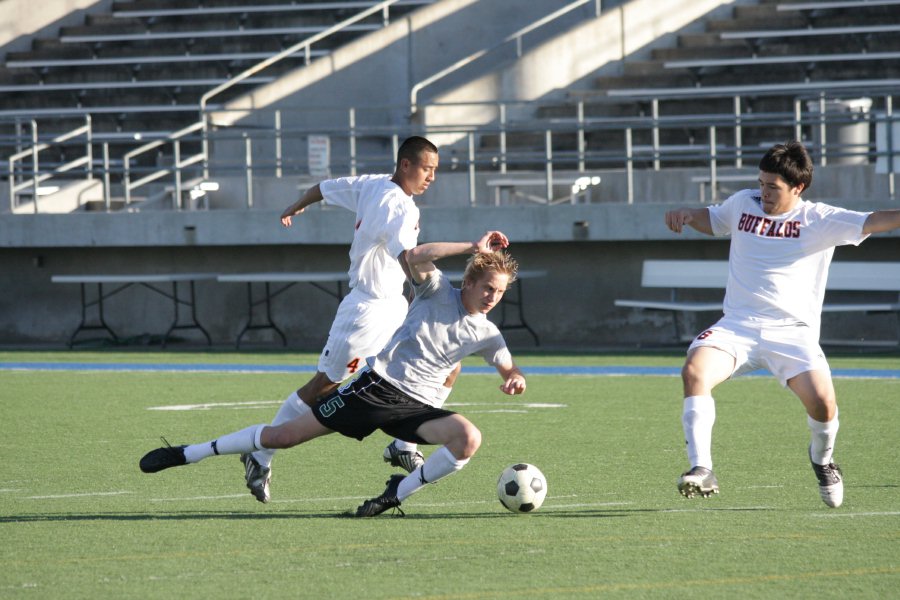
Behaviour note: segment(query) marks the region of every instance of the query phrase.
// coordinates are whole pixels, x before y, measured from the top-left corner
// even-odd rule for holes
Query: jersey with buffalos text
[[[402,296],[406,276],[397,258],[400,253],[416,246],[419,232],[419,210],[411,197],[392,181],[390,175],[364,175],[323,181],[319,185],[325,203],[340,206],[356,213],[355,231],[349,254],[351,262],[349,272],[350,288],[374,298],[386,298]]]
[[[869,214],[800,199],[792,210],[780,215],[767,215],[762,209],[760,191],[749,189],[738,192],[719,205],[708,207],[713,234],[719,236],[730,235],[729,272],[723,309],[726,316],[749,321],[764,321],[773,324],[805,324],[818,333],[829,267],[836,245],[860,244],[869,235],[863,233],[863,226]]]

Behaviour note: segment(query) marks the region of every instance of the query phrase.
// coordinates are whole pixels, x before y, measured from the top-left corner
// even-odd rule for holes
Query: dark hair
[[[398,166],[402,160],[406,159],[415,164],[418,163],[420,155],[424,152],[429,152],[438,153],[438,148],[431,142],[425,138],[420,136],[411,136],[403,141],[398,150],[397,159]]]
[[[763,172],[776,174],[780,176],[793,188],[802,183],[806,191],[812,183],[813,163],[807,151],[801,142],[795,140],[780,144],[776,144],[761,158],[758,168]]]

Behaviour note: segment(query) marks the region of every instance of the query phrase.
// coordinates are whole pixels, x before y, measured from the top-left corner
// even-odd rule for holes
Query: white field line
[[[126,491],[117,491],[113,492],[103,492],[87,493],[67,494],[31,496],[26,499],[34,500],[57,499],[63,499],[83,497],[112,496],[132,494],[134,492]]]

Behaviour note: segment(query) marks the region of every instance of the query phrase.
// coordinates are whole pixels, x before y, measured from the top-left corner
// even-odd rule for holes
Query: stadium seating
[[[708,148],[710,115],[733,115],[737,109],[744,115],[791,115],[797,99],[816,99],[820,91],[839,96],[871,94],[877,98],[872,111],[884,110],[880,97],[900,88],[900,4],[894,0],[871,2],[785,2],[777,0],[763,0],[758,4],[734,5],[731,16],[707,20],[704,31],[681,33],[672,47],[658,48],[641,60],[626,58],[619,74],[597,77],[589,88],[569,91],[570,105],[548,104],[538,111],[536,117],[558,122],[575,120],[576,104],[580,102],[584,120],[599,120],[658,115],[660,119],[704,115],[695,124],[660,129],[656,143],[648,130],[634,131],[634,145]],[[741,144],[751,147],[790,137],[795,133],[789,121],[777,126],[744,124]],[[595,154],[623,145],[619,137],[602,131],[587,135],[586,144]],[[539,151],[536,141],[509,136],[507,145],[521,151]],[[732,127],[719,130],[716,143],[727,149],[736,143]],[[574,147],[574,134],[554,136],[554,151]],[[668,166],[690,165],[685,161],[672,163]]]
[[[10,52],[0,70],[0,117],[27,119],[36,116],[72,116],[51,125],[59,132],[78,125],[85,114],[92,113],[95,132],[142,132],[144,138],[177,130],[196,120],[198,101],[204,92],[255,64],[374,5],[374,1],[296,3],[285,0],[268,0],[264,3],[236,2],[229,0],[117,0],[109,13],[87,15],[85,25],[62,28],[56,38],[34,40],[29,52]],[[378,13],[316,44],[308,55],[302,52],[280,62],[265,72],[267,81],[386,23],[385,14]],[[404,0],[391,7],[389,17],[393,19],[434,0]],[[257,79],[222,94],[217,100],[224,101],[247,90],[247,85],[263,81]],[[3,134],[4,140],[15,134],[6,128]]]

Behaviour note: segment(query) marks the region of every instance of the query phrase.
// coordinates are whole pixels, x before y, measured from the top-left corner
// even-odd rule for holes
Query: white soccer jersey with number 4
[[[397,258],[401,252],[416,246],[419,232],[419,210],[411,197],[392,181],[390,175],[364,175],[356,177],[347,177],[324,181],[319,184],[325,202],[356,212],[355,232],[349,253],[351,262],[349,271],[350,287],[377,299],[402,296],[406,276]]]
[[[818,332],[828,272],[835,246],[860,243],[869,236],[861,231],[869,213],[852,211],[830,205],[802,200],[788,213],[775,216],[764,214],[759,191],[748,189],[736,193],[720,205],[708,207],[712,229],[715,236],[730,235],[729,273],[724,303],[724,315],[741,320],[759,320],[780,324],[804,323]]]

